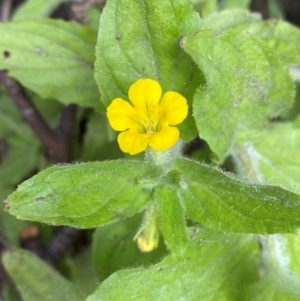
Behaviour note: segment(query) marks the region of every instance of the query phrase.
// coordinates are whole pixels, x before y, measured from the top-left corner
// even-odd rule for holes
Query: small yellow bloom
[[[122,151],[129,154],[134,155],[143,151],[149,146],[155,150],[162,151],[172,147],[176,143],[179,138],[179,130],[172,126],[179,124],[186,118],[188,111],[188,107],[186,99],[179,93],[172,91],[166,92],[161,99],[162,89],[157,81],[150,79],[140,79],[130,86],[128,94],[130,100],[133,106],[128,102],[120,98],[114,99],[107,109],[107,116],[110,124],[114,130],[123,132],[118,135],[118,142]]]

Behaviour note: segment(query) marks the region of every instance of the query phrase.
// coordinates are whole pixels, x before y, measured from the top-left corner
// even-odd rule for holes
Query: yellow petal
[[[171,125],[175,125],[181,123],[186,117],[188,113],[188,107],[186,99],[180,94],[176,92],[172,91],[170,91],[165,93],[159,106],[163,113],[163,118],[167,123]]]
[[[120,98],[115,98],[112,102],[107,108],[107,116],[110,124],[113,129],[117,131],[122,131],[126,130],[132,126],[132,119],[135,115],[135,111],[133,107],[126,101]]]
[[[138,110],[147,110],[147,108],[151,108],[157,106],[160,100],[162,92],[160,85],[157,81],[150,79],[139,79],[133,84],[131,86],[128,93],[129,99]]]
[[[118,135],[118,142],[121,150],[125,153],[129,153],[130,155],[134,155],[139,153],[145,150],[147,147],[149,140],[149,135],[144,133],[139,133],[138,131],[132,130],[128,130],[124,132],[123,132]]]
[[[155,150],[160,150],[160,151],[168,149],[175,145],[179,137],[179,131],[176,127],[172,127],[166,126],[162,128],[161,129],[161,130],[155,133],[150,136],[149,146]]]

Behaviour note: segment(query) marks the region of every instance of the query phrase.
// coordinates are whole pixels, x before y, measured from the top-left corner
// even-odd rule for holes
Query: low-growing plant
[[[14,13],[11,23],[0,23],[0,67],[3,86],[0,98],[0,135],[9,143],[9,151],[1,164],[1,197],[5,198],[2,216],[3,232],[10,243],[16,242],[18,233],[29,222],[20,222],[13,218],[33,222],[44,236],[52,236],[43,224],[84,229],[95,228],[90,246],[77,257],[65,259],[64,277],[34,254],[21,248],[7,247],[3,257],[3,265],[25,301],[104,300],[300,300],[300,242],[298,234],[300,223],[300,132],[298,70],[300,62],[300,29],[280,19],[262,20],[261,15],[247,11],[248,1],[128,0],[107,0],[104,7],[89,8],[85,24],[46,18],[60,1],[49,1],[49,6],[40,3],[34,11],[32,4],[39,1],[30,0]],[[59,117],[62,106],[71,112],[76,104],[77,116],[73,123],[77,133],[63,131],[69,128]],[[13,79],[22,85],[42,115],[33,125],[32,112],[24,92]],[[9,97],[14,99],[36,135],[19,116]],[[14,300],[7,292],[5,300]],[[274,9],[276,2],[268,1]],[[58,127],[58,133],[50,128]]]

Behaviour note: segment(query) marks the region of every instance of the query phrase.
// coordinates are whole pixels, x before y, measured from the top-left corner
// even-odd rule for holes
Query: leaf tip
[[[10,206],[7,200],[4,200],[4,209],[5,211],[9,211],[10,207]]]
[[[184,49],[184,37],[181,37],[178,41],[179,47],[182,49]]]

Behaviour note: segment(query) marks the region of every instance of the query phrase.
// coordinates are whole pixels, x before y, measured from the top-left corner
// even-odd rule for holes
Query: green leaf
[[[283,19],[285,18],[283,10],[283,5],[282,7],[281,3],[276,0],[268,0],[269,17],[279,19]]]
[[[204,17],[216,11],[217,11],[218,1],[216,0],[189,0],[189,1],[193,6],[196,11],[199,12],[200,16]]]
[[[84,297],[84,295],[76,289],[77,288],[41,260],[31,253],[27,251],[19,249],[15,249],[4,252],[3,261],[5,268],[21,293],[24,301],[39,301],[43,300],[48,301],[66,301],[64,300],[81,301]]]
[[[220,34],[224,31],[238,24],[242,23],[242,24],[246,23],[246,24],[250,23],[251,24],[254,22],[261,21],[261,17],[260,15],[256,13],[252,13],[247,10],[241,9],[231,9],[229,10],[224,10],[220,12],[215,12],[207,16],[203,21],[206,27],[206,28],[211,29],[213,30],[213,34],[216,36]]]
[[[257,301],[257,296],[261,296],[259,300],[270,301],[278,300],[299,301],[300,299],[300,266],[299,257],[300,241],[297,235],[286,234],[284,235],[278,234],[280,235],[271,235],[260,238],[263,254],[263,261],[260,266],[260,272],[262,276],[259,282],[250,287],[245,299],[247,301]]]
[[[139,214],[125,220],[121,220],[115,223],[102,227],[96,229],[93,238],[93,262],[98,272],[100,279],[103,280],[116,271],[124,268],[133,267],[138,267],[142,266],[147,267],[154,263],[158,262],[163,257],[166,255],[166,249],[162,241],[161,241],[156,249],[151,252],[143,253],[138,249],[137,242],[133,240],[133,239],[139,228],[142,221],[142,216]]]
[[[272,276],[270,274],[262,279],[261,281],[251,287],[245,296],[244,301],[257,301],[259,295],[259,300],[268,301],[300,301],[300,296],[299,287],[300,283],[299,279],[295,281],[293,275],[284,275],[281,273]]]
[[[87,298],[87,301],[110,300],[120,300],[124,301],[131,300],[147,301],[154,300],[166,301],[173,300],[199,300],[203,301],[216,300],[243,300],[246,288],[258,278],[256,254],[260,251],[257,243],[252,235],[224,234],[216,234],[199,229],[194,229],[190,234],[189,243],[187,244],[182,256],[169,256],[160,263],[151,267],[119,271],[105,280],[93,294]]]
[[[152,78],[159,82],[164,92],[171,90],[179,92],[187,98],[190,106],[192,102],[192,98],[196,88],[203,80],[201,73],[188,56],[179,48],[178,41],[182,36],[203,28],[202,22],[198,14],[193,10],[191,5],[185,0],[109,0],[106,5],[100,20],[98,39],[96,46],[95,79],[99,86],[103,103],[107,106],[114,98],[121,97],[127,100],[127,94],[130,86],[139,78]],[[192,138],[196,133],[195,125],[190,110],[188,119],[180,126],[182,136],[186,139]]]
[[[31,20],[31,21],[4,23],[0,24],[0,54],[2,58],[0,61],[0,69],[9,69],[9,75],[20,81],[26,87],[32,90],[44,98],[51,98],[56,99],[65,104],[76,103],[85,106],[95,106],[99,99],[99,95],[97,87],[93,77],[94,47],[96,40],[96,32],[88,28],[74,22],[70,23],[59,20]]]
[[[53,166],[45,170],[28,180],[22,183],[14,193],[9,196],[6,202],[6,210],[10,213],[21,219],[26,219],[57,225],[68,225],[81,228],[97,227],[117,220],[131,216],[145,207],[151,196],[151,191],[155,184],[161,172],[158,168],[147,163],[138,161],[123,161],[92,162],[72,165],[65,165]]]
[[[245,132],[263,128],[270,117],[276,116],[291,106],[294,95],[294,87],[287,68],[280,60],[274,52],[261,41],[248,33],[230,29],[214,39],[210,30],[202,31],[189,35],[181,40],[182,48],[191,55],[197,64],[204,71],[209,86],[200,88],[195,92],[193,112],[201,138],[207,141],[212,151],[216,153],[218,160],[222,161],[231,148],[239,132]]]
[[[40,146],[39,142],[35,139],[25,140],[19,137],[15,137],[12,139],[10,139],[10,147],[8,153],[0,164],[0,177],[2,184],[14,186],[18,184],[25,178],[33,171],[37,168],[38,162],[38,156],[40,152]]]
[[[260,22],[250,22],[236,25],[234,29],[244,30],[255,36],[256,36],[264,40],[266,44],[275,51],[276,51],[284,63],[289,64],[300,65],[300,29],[287,22],[280,20],[273,19],[268,21]]]
[[[169,250],[174,253],[181,253],[184,249],[187,242],[187,237],[185,221],[184,211],[179,198],[177,194],[178,186],[180,179],[180,174],[174,170],[173,170],[161,179],[160,184],[155,190],[155,197],[158,204],[159,215],[160,223],[160,228],[166,245]]]
[[[0,91],[0,138],[5,138],[11,134],[17,134],[23,138],[28,140],[32,138],[32,133],[27,124],[23,120],[20,113],[10,98],[5,93],[1,93],[3,91]]]
[[[13,216],[3,210],[3,205],[4,205],[2,201],[7,195],[13,191],[13,187],[4,187],[0,184],[0,207],[1,205],[0,214],[0,224],[1,234],[6,238],[9,243],[15,246],[19,246],[20,242],[20,234],[23,229],[27,226],[31,223],[27,221],[22,221],[18,220]]]
[[[220,3],[220,8],[223,9],[231,9],[238,8],[243,9],[248,8],[249,4],[250,4],[251,0],[221,0]]]
[[[109,159],[116,159],[121,157],[124,155],[120,149],[116,140],[116,132],[112,129],[107,120],[106,113],[102,112],[98,114],[94,113],[89,120],[86,131],[82,152],[79,158],[84,161],[104,160]]]
[[[44,18],[48,16],[54,11],[57,6],[63,2],[65,1],[63,0],[46,0],[48,1],[42,0],[27,0],[25,3],[20,6],[14,14],[13,17],[13,21],[22,21],[28,19],[37,19]]]
[[[294,192],[300,194],[300,159],[299,155],[300,143],[300,129],[295,127],[291,124],[279,123],[281,124],[275,124],[268,130],[258,133],[256,137],[249,141],[235,146],[231,154],[237,173],[255,180],[270,184],[277,185]],[[281,144],[277,144],[279,140]]]
[[[185,210],[186,217],[214,230],[225,232],[256,233],[292,233],[297,231],[300,226],[300,196],[276,186],[267,186],[246,182],[222,171],[213,166],[206,165],[185,159],[178,159],[175,163],[174,168],[180,172],[182,178],[180,191],[178,192]]]
[[[92,252],[90,247],[80,251],[80,252],[74,256],[74,254],[70,259],[69,257],[67,262],[69,270],[70,278],[75,286],[87,296],[93,292],[97,287],[99,282],[99,278],[96,270],[91,261]]]

